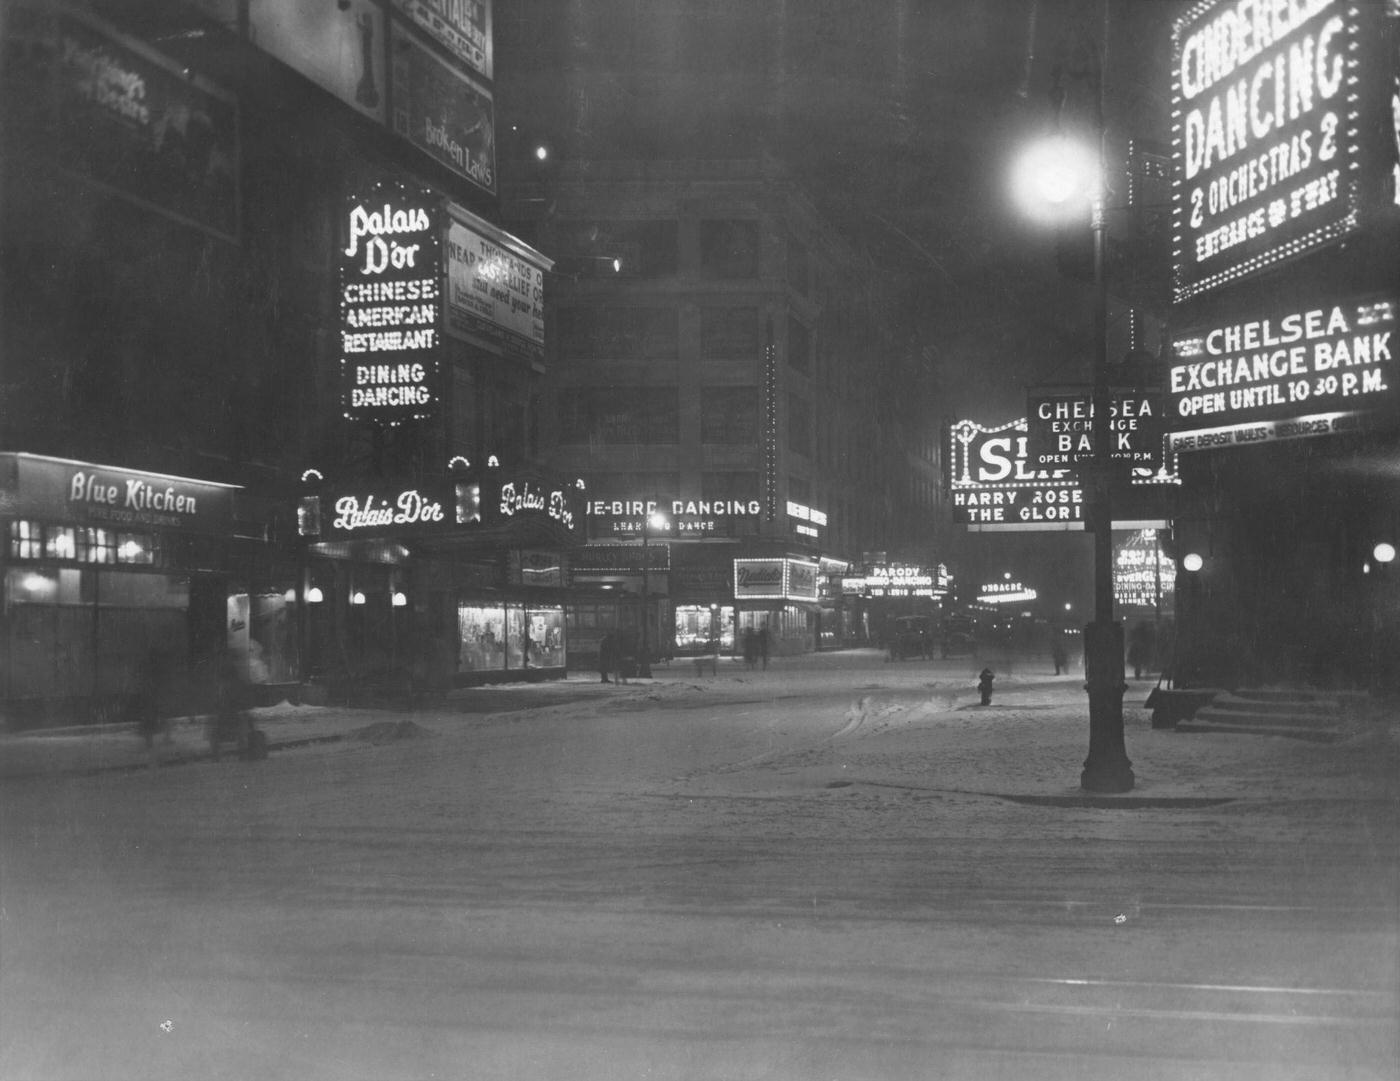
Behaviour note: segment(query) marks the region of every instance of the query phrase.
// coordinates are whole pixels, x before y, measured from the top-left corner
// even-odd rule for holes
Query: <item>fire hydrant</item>
[[[981,705],[986,706],[990,704],[993,689],[994,673],[988,668],[984,668],[981,672],[979,676],[978,688],[981,696]]]

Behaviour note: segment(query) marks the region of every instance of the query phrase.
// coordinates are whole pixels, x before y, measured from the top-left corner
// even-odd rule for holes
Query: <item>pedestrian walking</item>
[[[1135,679],[1141,679],[1151,660],[1151,644],[1150,631],[1146,623],[1138,623],[1130,633],[1127,657],[1129,666],[1133,668]]]
[[[162,717],[162,698],[165,675],[164,660],[156,648],[151,648],[136,669],[134,694],[128,704],[128,715],[146,745],[150,768],[155,769],[159,763],[158,737],[164,737],[165,742],[171,742],[168,724]]]
[[[600,680],[603,684],[612,682],[610,677],[616,669],[617,647],[616,640],[612,632],[606,632],[599,644],[599,664]]]
[[[743,634],[743,656],[747,668],[751,670],[756,667],[758,656],[758,646],[756,632],[751,628],[746,628]]]
[[[1068,674],[1069,668],[1067,652],[1062,633],[1058,631],[1053,632],[1052,643],[1052,656],[1056,675]]]
[[[768,666],[770,651],[770,635],[766,622],[757,633],[757,648],[763,669],[766,670]]]

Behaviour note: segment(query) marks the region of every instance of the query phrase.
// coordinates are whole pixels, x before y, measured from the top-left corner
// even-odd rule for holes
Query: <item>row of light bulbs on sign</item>
[[[324,602],[324,592],[320,587],[312,586],[306,590],[305,597],[306,603],[317,604]],[[395,590],[391,596],[391,603],[393,607],[405,607],[409,603],[406,595],[403,591]],[[349,600],[351,605],[359,606],[367,603],[367,598],[365,592],[356,590],[351,594]],[[285,598],[288,603],[294,603],[296,599],[296,593],[295,589],[290,589],[285,593]]]

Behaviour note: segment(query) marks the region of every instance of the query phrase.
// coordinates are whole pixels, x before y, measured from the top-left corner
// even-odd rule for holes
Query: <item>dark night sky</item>
[[[746,157],[763,147],[783,159],[833,221],[888,269],[900,319],[937,354],[943,385],[941,401],[929,404],[939,422],[968,417],[993,425],[1023,416],[1028,383],[1087,380],[1093,352],[1091,287],[1058,274],[1052,234],[1025,220],[1009,201],[1008,178],[1015,150],[1054,124],[1051,90],[1057,68],[1067,73],[1061,121],[1066,128],[1092,128],[1093,96],[1087,77],[1107,31],[1106,114],[1111,152],[1131,139],[1168,140],[1171,23],[1185,5],[1164,0],[959,0],[536,0],[517,11],[497,4],[498,124],[521,124],[521,139],[548,138],[555,152],[569,157]],[[949,554],[969,577],[998,577],[1005,568],[1088,605],[1092,561],[1086,534],[963,534],[957,526]]]

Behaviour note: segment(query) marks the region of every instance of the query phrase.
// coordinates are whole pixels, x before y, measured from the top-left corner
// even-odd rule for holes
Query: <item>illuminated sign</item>
[[[1398,380],[1393,339],[1400,299],[1368,298],[1188,330],[1173,343],[1173,359],[1169,373],[1167,407],[1170,445],[1175,452],[1333,433],[1357,428],[1365,415],[1394,405]]]
[[[1176,569],[1174,560],[1161,550],[1155,530],[1144,530],[1134,533],[1128,541],[1116,549],[1114,560],[1113,583],[1115,602],[1121,606],[1152,607],[1171,604],[1174,591]]]
[[[763,509],[759,500],[698,500],[674,499],[666,501],[626,499],[600,499],[587,501],[584,513],[599,523],[599,527],[619,536],[640,536],[644,525],[653,514],[659,511],[665,519],[664,524],[646,526],[651,533],[697,536],[724,533],[733,520],[756,519]]]
[[[528,513],[542,513],[570,531],[575,528],[575,517],[569,489],[564,487],[552,487],[528,481],[508,481],[500,487],[499,511],[503,517],[511,518]]]
[[[1092,392],[1087,388],[1065,390],[1038,390],[1028,394],[1028,459],[1031,468],[1068,468],[1094,457]],[[1108,426],[1110,435],[1110,456],[1112,460],[1155,469],[1162,460],[1162,405],[1160,392],[1116,389],[1112,393]]]
[[[454,56],[488,79],[493,77],[492,0],[392,0],[394,8],[411,19],[417,27],[430,36]]]
[[[866,568],[865,575],[861,582],[861,592],[868,597],[933,597],[946,593],[946,583],[927,568],[907,565],[873,565]]]
[[[1026,587],[1019,582],[1010,581],[985,584],[981,586],[977,600],[984,604],[999,604],[1022,603],[1037,599],[1037,591]]]
[[[156,527],[188,532],[221,533],[231,529],[234,486],[173,476],[18,453],[0,456],[0,500],[10,515],[98,525]],[[13,469],[13,482],[7,475]]]
[[[759,599],[815,601],[817,597],[817,579],[818,565],[811,562],[782,558],[734,559],[734,595],[736,599]]]
[[[1177,22],[1173,31],[1174,293],[1178,302],[1348,235],[1358,228],[1358,197],[1361,178],[1359,62],[1363,26],[1374,26],[1384,5],[1333,0],[1214,0],[1195,4]]]
[[[480,524],[480,486],[474,482],[436,482],[412,485],[382,487],[365,485],[303,497],[298,508],[299,531],[305,536],[333,538],[421,535],[448,532],[462,526]]]
[[[1013,529],[1081,529],[1083,521],[1083,493],[1066,469],[1034,468],[1029,461],[1027,420],[1023,418],[992,429],[965,419],[950,427],[951,494],[954,522],[974,528]]]
[[[544,299],[545,273],[554,263],[513,237],[465,211],[454,209],[446,243],[446,333],[475,343],[499,355],[522,358],[542,367],[544,351]],[[459,214],[470,222],[455,220]]]
[[[345,238],[340,253],[340,342],[343,408],[345,417],[392,425],[433,415],[439,402],[438,378],[441,313],[441,216],[433,193],[392,183],[378,185],[367,194],[349,197],[345,205]]]

